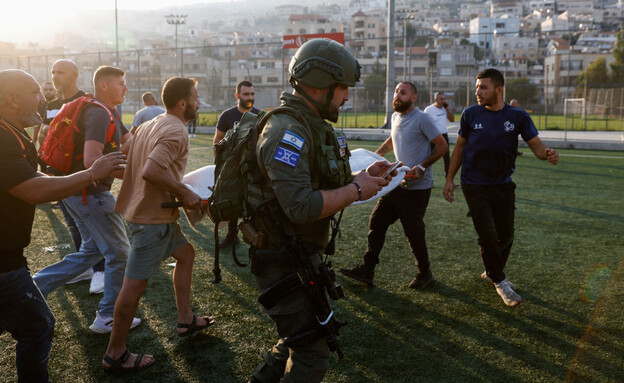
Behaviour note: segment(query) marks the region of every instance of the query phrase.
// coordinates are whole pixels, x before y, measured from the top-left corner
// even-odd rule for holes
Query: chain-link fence
[[[485,67],[495,67],[506,75],[505,100],[518,99],[521,107],[531,113],[539,129],[564,129],[566,119],[564,115],[565,99],[585,98],[586,111],[568,113],[567,129],[606,130],[624,130],[624,78],[621,84],[611,84],[607,87],[593,84],[576,85],[576,79],[591,61],[578,55],[562,54],[550,65],[548,56],[544,59],[545,65],[538,65],[525,58],[500,60],[492,52],[482,51],[464,39],[459,45],[452,39],[445,43],[430,37],[416,37],[407,45],[402,36],[397,36],[393,52],[396,82],[405,80],[415,82],[419,91],[418,107],[423,108],[430,104],[434,93],[444,91],[453,111],[459,115],[465,106],[477,103],[474,95],[475,75]],[[288,65],[295,49],[282,49],[282,42],[273,40],[246,44],[212,45],[178,48],[159,48],[112,52],[71,53],[21,56],[0,56],[0,68],[21,68],[33,74],[40,82],[51,78],[50,67],[55,60],[65,58],[73,60],[79,68],[78,87],[88,92],[94,91],[91,81],[94,71],[101,65],[114,65],[124,69],[129,90],[122,108],[124,114],[133,114],[142,107],[141,94],[149,90],[159,97],[163,83],[171,76],[182,75],[197,78],[202,105],[199,124],[214,126],[220,112],[235,104],[235,86],[239,81],[248,80],[254,84],[257,108],[271,108],[279,104],[279,96],[282,91],[292,91],[288,83]],[[362,81],[350,92],[350,100],[345,104],[337,126],[367,128],[385,125],[386,69],[387,44],[385,38],[346,39],[345,45],[352,50],[362,65]],[[544,47],[537,43],[534,56],[544,57]]]

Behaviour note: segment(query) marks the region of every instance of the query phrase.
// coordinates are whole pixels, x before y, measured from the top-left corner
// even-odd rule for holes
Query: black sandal
[[[128,371],[137,372],[152,366],[154,363],[155,359],[153,359],[148,363],[142,366],[141,367],[141,362],[145,354],[141,353],[137,354],[133,367],[123,367],[122,364],[128,360],[131,355],[127,348],[123,355],[119,358],[115,360],[105,354],[102,359],[110,365],[110,367],[106,367],[102,366],[106,372],[126,372]]]
[[[201,318],[206,320],[206,325],[201,326],[197,325],[197,316],[193,315],[193,319],[190,324],[186,323],[178,323],[176,328],[187,328],[188,330],[184,332],[178,334],[179,337],[186,337],[191,335],[199,331],[201,331],[214,324],[214,318],[207,316]]]

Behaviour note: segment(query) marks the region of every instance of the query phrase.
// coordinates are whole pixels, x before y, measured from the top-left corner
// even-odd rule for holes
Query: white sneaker
[[[102,334],[110,333],[112,331],[113,319],[112,317],[104,317],[100,316],[99,309],[96,313],[96,317],[92,325],[88,326],[90,330],[95,333]],[[131,329],[135,328],[141,324],[141,320],[135,317],[132,321],[130,328]]]
[[[485,271],[481,274],[481,278],[490,283],[495,284],[491,279],[489,276],[488,277]],[[512,290],[517,291],[516,285],[512,283],[513,282],[507,280],[507,278],[505,278],[509,284]]]
[[[101,271],[100,271],[93,273],[93,276],[91,280],[89,292],[93,295],[94,294],[100,294],[104,292],[104,281],[105,273]]]
[[[517,306],[522,302],[522,298],[512,289],[509,282],[506,279],[495,285],[497,293],[501,296],[506,305],[511,306]]]
[[[92,279],[93,273],[94,275],[92,268],[89,268],[82,273],[70,280],[65,283],[66,284],[73,284],[78,282]]]

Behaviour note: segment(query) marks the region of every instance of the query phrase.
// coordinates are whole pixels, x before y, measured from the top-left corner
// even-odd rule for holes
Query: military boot
[[[434,281],[434,278],[430,270],[426,270],[428,271],[419,271],[414,279],[409,283],[408,287],[414,289],[423,289]]]
[[[374,285],[373,284],[374,274],[374,265],[370,265],[365,263],[363,263],[351,269],[343,268],[339,269],[341,273],[346,276],[361,282],[365,283],[370,286]]]

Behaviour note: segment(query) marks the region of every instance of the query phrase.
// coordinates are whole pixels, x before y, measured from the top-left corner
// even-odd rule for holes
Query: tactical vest
[[[346,138],[343,134],[332,129],[318,129],[314,130],[308,127],[306,122],[307,136],[310,140],[310,157],[315,160],[310,160],[311,183],[313,190],[332,190],[343,186],[351,182],[352,178],[349,160],[350,152],[347,145]],[[247,199],[249,211],[253,211],[261,203],[274,199],[274,193],[267,175],[263,172],[263,181],[259,184],[250,180],[247,184]],[[258,222],[257,228],[267,233],[270,238],[283,237],[284,231],[275,227],[279,223],[274,219],[265,219],[268,217],[262,217],[259,222],[255,219],[254,214],[249,214],[253,221]],[[327,235],[329,229],[328,225],[325,235]]]

